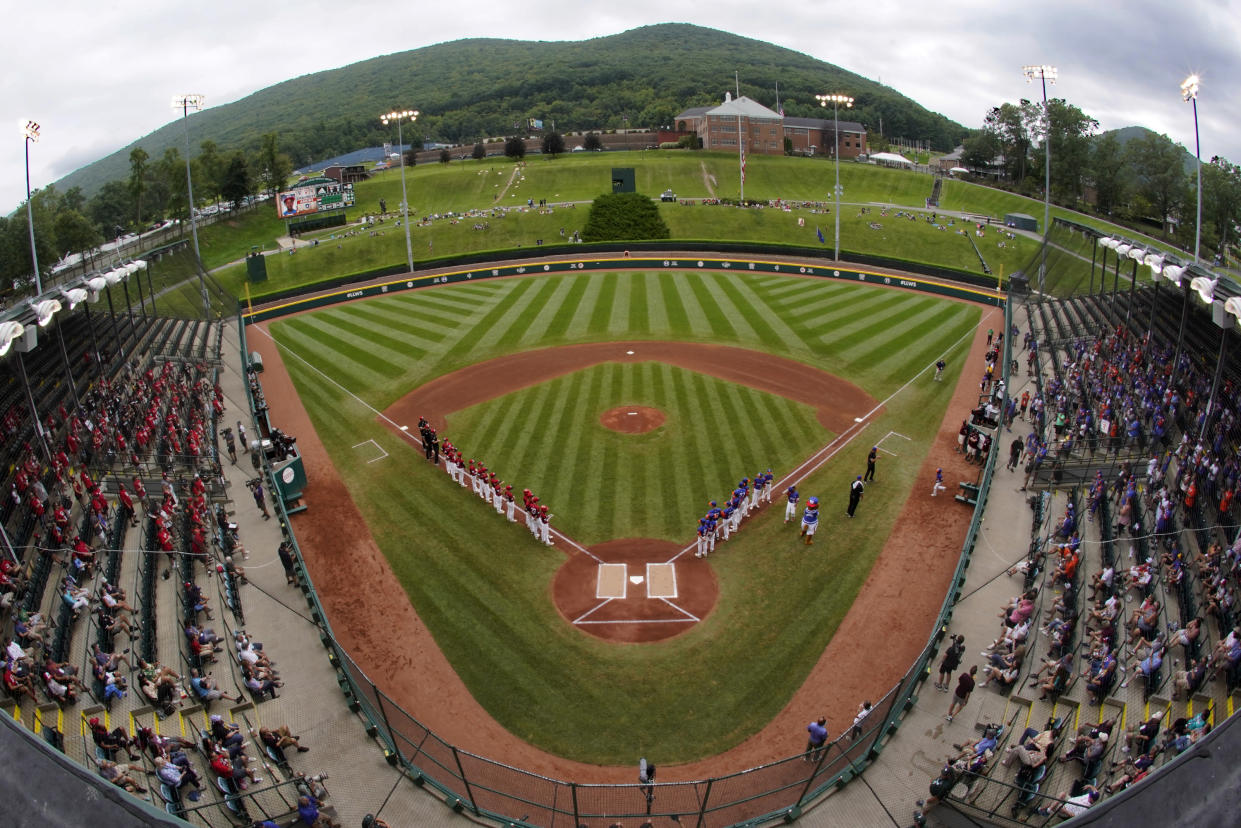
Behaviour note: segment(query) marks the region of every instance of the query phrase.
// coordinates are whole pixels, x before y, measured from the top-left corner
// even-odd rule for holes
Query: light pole
[[[1040,265],[1038,286],[1040,294],[1044,293],[1046,272],[1047,246],[1050,230],[1050,183],[1051,151],[1050,146],[1051,124],[1047,98],[1047,85],[1049,81],[1054,85],[1058,75],[1056,67],[1048,65],[1028,65],[1023,67],[1023,72],[1029,84],[1038,77],[1042,83],[1043,106],[1046,123],[1044,143],[1045,159],[1044,238]]]
[[[835,173],[834,195],[835,199],[835,232],[834,261],[840,261],[840,202],[842,191],[839,175],[839,134],[838,107],[842,104],[849,108],[853,106],[854,98],[841,94],[815,95],[823,108],[830,101],[833,105],[834,141]]]
[[[1196,265],[1200,260],[1200,236],[1202,205],[1202,193],[1201,160],[1198,121],[1196,102],[1200,81],[1198,74],[1191,74],[1181,85],[1181,91],[1184,101],[1192,103],[1194,118],[1197,173],[1197,208],[1195,238],[1194,261]]]
[[[407,251],[407,262],[409,273],[414,271],[408,212],[408,204],[405,174],[404,153],[402,133],[402,121],[408,119],[413,123],[420,113],[416,110],[402,110],[389,112],[381,116],[381,121],[386,127],[392,120],[396,122],[398,129],[398,148],[400,156],[402,192],[402,211]]]
[[[24,137],[26,185],[27,200],[26,204],[27,212],[30,247],[33,271],[36,288],[36,296],[42,295],[41,278],[39,269],[33,223],[29,163],[29,143],[38,141],[40,132],[40,125],[32,120],[19,122]]]
[[[174,109],[181,108],[183,116],[186,152],[185,160],[187,183],[187,194],[194,252],[199,271],[199,278],[203,304],[204,319],[210,321],[210,307],[196,229],[196,221],[190,161],[190,136],[188,124],[188,111],[192,109],[199,111],[204,107],[205,96],[201,94],[184,94],[173,97],[171,105]]]

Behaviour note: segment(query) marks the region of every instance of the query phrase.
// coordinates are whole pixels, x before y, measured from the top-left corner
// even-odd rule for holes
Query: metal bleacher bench
[[[961,493],[956,495],[954,499],[959,502],[972,506],[976,506],[978,495],[980,490],[977,484],[967,481],[960,481],[958,485],[961,489]]]

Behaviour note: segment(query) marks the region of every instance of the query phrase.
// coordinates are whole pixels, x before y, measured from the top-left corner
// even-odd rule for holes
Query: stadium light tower
[[[1192,103],[1194,119],[1197,174],[1197,208],[1195,238],[1194,260],[1195,264],[1200,262],[1200,236],[1202,205],[1202,186],[1199,129],[1196,102],[1200,84],[1200,77],[1196,74],[1192,74],[1180,85],[1181,93],[1184,100]]]
[[[19,121],[20,128],[24,137],[26,186],[27,202],[26,202],[31,256],[37,296],[42,295],[41,278],[39,269],[33,223],[29,163],[29,147],[31,142],[37,142],[40,134],[40,125],[32,120]]]
[[[835,198],[835,222],[834,261],[840,261],[840,200],[842,193],[839,176],[839,134],[838,107],[843,104],[847,109],[853,106],[854,98],[841,94],[824,94],[815,96],[823,108],[830,102],[833,104],[835,174],[834,194]]]
[[[185,161],[191,230],[194,252],[199,271],[199,278],[203,304],[204,319],[210,320],[210,308],[196,228],[196,221],[190,161],[190,136],[188,122],[188,112],[192,109],[199,112],[205,105],[205,95],[193,93],[174,96],[171,103],[173,109],[182,109],[186,150]]]
[[[1054,85],[1058,76],[1058,68],[1048,65],[1027,65],[1022,68],[1027,81],[1031,83],[1036,79],[1041,79],[1044,115],[1046,121],[1044,142],[1045,160],[1044,239],[1038,281],[1039,292],[1043,294],[1045,285],[1047,253],[1047,242],[1050,231],[1050,209],[1051,123],[1047,95],[1047,86],[1048,82]]]
[[[385,126],[394,121],[398,128],[398,147],[400,151],[401,178],[402,188],[402,211],[407,251],[407,264],[410,273],[414,271],[408,212],[408,202],[406,186],[404,155],[402,133],[402,121],[408,119],[412,124],[421,113],[416,110],[402,110],[389,112],[381,116],[381,121]]]

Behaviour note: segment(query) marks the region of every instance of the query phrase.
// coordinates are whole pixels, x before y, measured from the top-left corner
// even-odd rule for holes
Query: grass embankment
[[[420,383],[467,364],[511,352],[571,342],[626,338],[683,339],[751,347],[804,361],[857,382],[876,399],[884,399],[961,338],[979,320],[979,308],[904,292],[802,278],[688,273],[586,274],[471,283],[345,305],[272,323],[294,379],[320,436],[420,615],[475,697],[510,731],[554,753],[585,761],[627,764],[637,751],[676,762],[713,754],[738,743],[770,721],[800,686],[855,598],[898,513],[951,395],[952,384],[931,382],[929,371],[889,402],[877,421],[802,487],[824,499],[824,531],[811,551],[799,544],[772,509],[710,559],[722,587],[718,606],[704,621],[677,639],[643,646],[616,646],[588,636],[562,620],[551,603],[549,584],[566,551],[540,546],[428,465],[404,440],[376,423],[374,415],[291,355],[297,354],[380,410]],[[506,452],[504,472],[524,488],[526,476],[543,476],[544,496],[565,529],[591,520],[586,499],[566,492],[611,481],[623,506],[636,484],[616,470],[587,481],[577,469],[604,446],[572,448],[571,429],[589,427],[605,395],[579,405],[586,378],[568,377],[494,403],[456,423],[451,436],[470,452],[485,444]],[[668,481],[687,488],[685,513],[645,506],[650,524],[606,522],[606,530],[653,534],[682,528],[687,543],[702,503],[721,494],[720,481],[752,473],[767,451],[780,451],[779,420],[732,418],[721,402],[710,452],[689,436],[648,455],[641,482]],[[848,483],[861,470],[869,444],[892,429],[913,439],[882,471],[882,485],[869,489],[859,522],[842,519]],[[630,373],[631,394],[659,400],[659,371]],[[372,438],[392,456],[370,465],[351,446]],[[499,445],[496,424],[534,445]],[[544,423],[540,412],[560,407],[567,413]],[[721,388],[739,403],[745,412],[745,394]],[[964,357],[959,345],[949,359]]]

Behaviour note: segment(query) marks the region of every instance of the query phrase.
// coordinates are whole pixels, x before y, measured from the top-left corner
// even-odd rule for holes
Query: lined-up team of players
[[[699,519],[697,530],[697,546],[695,557],[703,558],[713,552],[717,541],[723,542],[738,531],[743,518],[757,509],[761,503],[770,503],[774,480],[773,473],[769,470],[756,474],[753,478],[743,477],[721,508],[715,500],[710,501],[707,514]]]
[[[504,515],[509,522],[515,523],[517,507],[512,484],[507,484],[483,463],[471,458],[467,461],[464,455],[451,441],[445,440],[441,443],[436,433],[425,418],[419,418],[419,430],[427,460],[437,465],[442,455],[447,474],[463,487],[471,489],[476,496],[493,506],[497,514]],[[525,518],[526,529],[538,540],[548,546],[553,544],[550,534],[550,521],[553,517],[544,503],[528,489],[522,489],[522,508]]]

